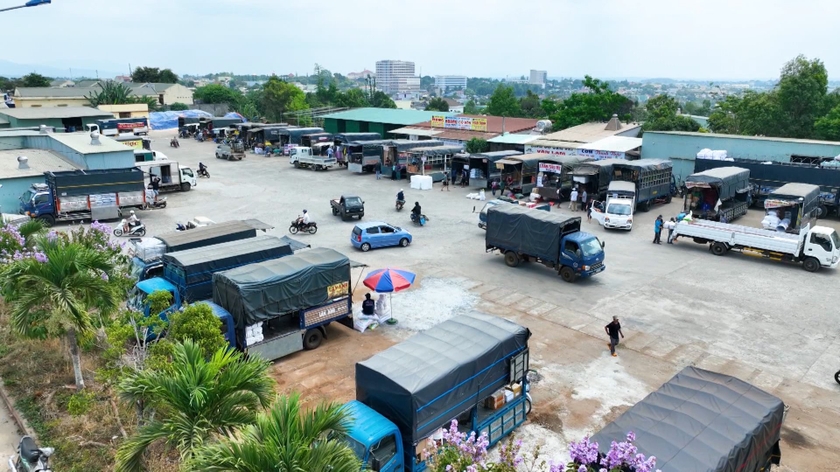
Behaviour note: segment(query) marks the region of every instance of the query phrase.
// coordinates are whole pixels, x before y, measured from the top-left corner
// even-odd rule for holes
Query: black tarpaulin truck
[[[687,367],[671,379],[595,434],[590,440],[599,444],[601,453],[605,454],[612,441],[622,442],[629,431],[635,432],[636,439],[634,443],[640,453],[657,458],[656,468],[664,472],[766,472],[780,463],[780,432],[785,416],[785,406],[781,399],[737,378],[693,367]]]
[[[705,219],[724,222],[730,222],[740,216],[745,215],[752,201],[752,189],[749,179],[750,173],[748,169],[737,167],[720,167],[693,174],[686,178],[684,184],[687,190],[684,202],[684,210],[691,213],[694,218]]]
[[[786,232],[798,234],[800,229],[808,224],[820,214],[820,187],[816,185],[796,183],[788,183],[768,194],[764,201],[764,207],[767,212],[775,212]]]

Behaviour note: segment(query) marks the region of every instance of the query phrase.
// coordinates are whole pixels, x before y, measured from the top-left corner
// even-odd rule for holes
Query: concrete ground
[[[16,424],[4,402],[0,401],[0,469],[6,470],[7,466],[7,462],[10,456],[14,455],[20,439],[20,433]]]
[[[677,201],[637,215],[633,232],[608,232],[594,223],[583,226],[606,243],[606,271],[591,279],[568,285],[549,269],[533,264],[509,269],[501,256],[484,253],[483,231],[477,227],[477,213],[484,203],[464,198],[470,190],[453,187],[450,192],[410,190],[408,181],[377,180],[371,175],[355,175],[342,168],[323,172],[294,169],[285,157],[268,158],[251,154],[240,163],[214,159],[214,144],[183,140],[178,150],[167,145],[174,132],[157,132],[152,147],[195,169],[199,160],[208,165],[211,175],[190,192],[169,194],[167,209],[140,212],[151,236],[174,229],[175,224],[199,215],[218,221],[256,217],[277,227],[271,234],[285,235],[290,222],[306,207],[319,225],[318,234],[297,236],[314,246],[332,247],[373,268],[397,267],[417,272],[419,281],[414,289],[394,296],[395,316],[415,325],[426,317],[446,317],[466,308],[446,305],[451,298],[463,299],[470,307],[513,319],[531,328],[532,365],[542,377],[532,388],[535,404],[530,425],[520,433],[528,444],[542,444],[545,457],[567,460],[566,443],[598,429],[689,364],[736,376],[780,397],[791,407],[783,430],[782,463],[791,470],[810,472],[836,470],[840,455],[840,389],[832,375],[840,366],[840,342],[833,299],[840,298],[840,276],[835,269],[809,273],[797,266],[756,259],[733,253],[718,258],[690,240],[661,246],[651,244],[655,215],[674,216],[682,206]],[[349,400],[354,394],[353,365],[411,334],[406,328],[384,327],[362,334],[339,326],[330,328],[328,341],[318,350],[296,354],[273,364],[273,373],[282,391],[297,390],[313,399]],[[348,241],[355,222],[344,222],[330,214],[329,199],[343,194],[358,194],[366,201],[366,220],[380,220],[405,227],[415,236],[411,246],[360,253]],[[613,315],[620,316],[625,336],[616,359],[609,356],[604,327]],[[414,227],[409,221],[409,207],[418,200],[431,221],[425,228]],[[406,189],[407,209],[398,214],[392,205],[398,189]],[[737,223],[758,226],[762,215],[753,211]],[[449,288],[450,292],[428,290],[425,285]],[[823,223],[840,228],[836,218]]]

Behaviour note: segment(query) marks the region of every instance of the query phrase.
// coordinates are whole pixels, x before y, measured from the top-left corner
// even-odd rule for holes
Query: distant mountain
[[[0,76],[7,77],[20,77],[33,72],[52,78],[69,78],[72,71],[72,77],[95,77],[106,78],[113,78],[126,72],[118,72],[111,70],[101,70],[82,68],[62,68],[51,66],[15,63],[4,60],[0,60]]]

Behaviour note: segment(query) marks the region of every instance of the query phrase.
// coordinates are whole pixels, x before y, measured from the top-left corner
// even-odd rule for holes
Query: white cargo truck
[[[805,225],[798,234],[794,234],[704,220],[678,222],[674,231],[674,237],[693,239],[697,244],[710,244],[710,251],[715,255],[722,256],[732,249],[748,255],[779,261],[802,263],[804,270],[816,273],[821,267],[836,268],[840,259],[840,239],[833,228]]]
[[[618,181],[611,181],[607,191],[606,203],[598,202],[593,202],[592,218],[599,222],[604,228],[617,229],[632,230],[633,220],[633,216],[636,205],[636,186],[634,182]]]
[[[333,157],[319,156],[313,155],[312,148],[298,146],[290,149],[290,164],[294,165],[295,168],[311,168],[315,170],[325,170],[333,167],[337,164],[337,160]]]

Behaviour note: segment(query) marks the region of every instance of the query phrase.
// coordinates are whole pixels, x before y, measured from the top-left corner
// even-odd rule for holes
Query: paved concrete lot
[[[682,206],[676,201],[637,215],[633,232],[608,232],[594,223],[583,226],[606,242],[606,271],[589,280],[567,285],[553,271],[534,264],[508,269],[500,255],[486,254],[476,215],[484,203],[464,198],[469,190],[453,187],[450,192],[410,190],[408,181],[377,180],[371,175],[355,175],[342,168],[324,172],[294,169],[284,157],[267,158],[250,154],[241,163],[214,159],[214,144],[183,140],[180,150],[167,147],[172,132],[157,135],[152,146],[196,170],[199,160],[208,165],[211,175],[190,192],[169,194],[167,209],[140,212],[151,235],[174,229],[175,223],[199,215],[218,221],[254,217],[275,225],[274,235],[288,234],[289,222],[306,207],[319,225],[318,234],[296,236],[309,244],[334,248],[373,268],[398,267],[418,272],[418,286],[394,297],[395,316],[416,321],[426,317],[446,316],[448,299],[463,297],[471,307],[515,319],[532,329],[532,362],[543,378],[532,389],[536,402],[531,424],[521,433],[527,442],[544,442],[547,456],[565,460],[564,444],[588,432],[593,432],[689,364],[739,377],[781,397],[791,407],[783,433],[783,465],[802,472],[835,470],[840,456],[840,389],[832,375],[840,366],[836,303],[840,296],[840,274],[831,269],[809,274],[798,266],[775,263],[733,253],[716,258],[705,247],[686,240],[672,245],[651,245],[655,215],[674,216]],[[274,364],[274,373],[282,389],[297,389],[312,397],[342,401],[353,397],[353,364],[408,336],[411,329],[386,327],[365,334],[332,326],[328,341],[319,350],[297,354]],[[366,220],[381,220],[409,229],[415,240],[408,248],[392,248],[360,253],[348,241],[355,222],[344,222],[330,214],[329,200],[343,193],[361,195],[366,203]],[[617,358],[609,357],[603,328],[613,314],[620,317],[625,335]],[[431,221],[425,228],[415,227],[409,222],[409,207],[418,200]],[[399,187],[406,189],[407,208],[398,214],[392,205]],[[463,292],[458,296],[429,289],[426,299],[424,281]],[[761,216],[756,210],[738,223],[758,226]],[[823,223],[838,228],[837,219]]]

